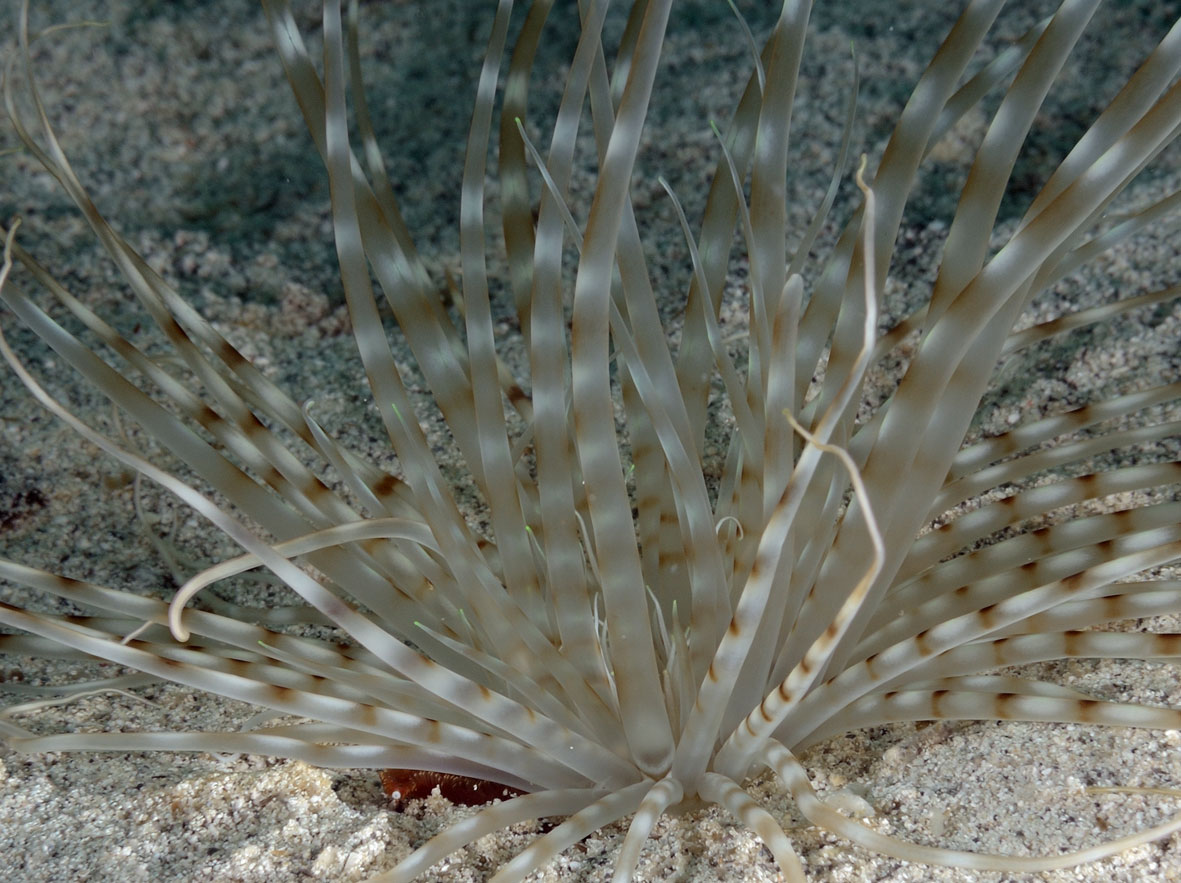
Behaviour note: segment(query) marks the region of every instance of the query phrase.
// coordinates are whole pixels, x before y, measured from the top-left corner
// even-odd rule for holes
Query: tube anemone
[[[63,32],[31,33],[25,6],[5,77],[5,103],[26,164],[49,172],[84,218],[135,298],[136,322],[78,295],[22,244],[33,223],[5,225],[0,352],[33,400],[116,467],[176,587],[0,557],[2,653],[114,664],[129,672],[51,693],[156,689],[168,682],[257,708],[246,724],[148,728],[48,726],[45,700],[18,702],[0,718],[0,733],[16,752],[166,750],[264,755],[338,768],[392,768],[471,778],[521,792],[368,865],[383,880],[413,880],[484,835],[524,822],[555,820],[498,864],[496,880],[522,879],[599,829],[627,820],[608,861],[617,880],[651,876],[650,836],[668,815],[712,804],[758,835],[786,880],[801,881],[822,857],[784,813],[873,852],[955,870],[1049,871],[1097,860],[1181,830],[1181,816],[1059,848],[997,849],[961,835],[938,844],[863,820],[878,807],[853,793],[816,793],[806,749],[846,734],[924,746],[916,720],[954,740],[957,721],[988,720],[1181,730],[1176,702],[1139,698],[1044,667],[1053,660],[1174,660],[1181,642],[1162,618],[1147,632],[1095,628],[1181,613],[1175,563],[1181,556],[1175,267],[1164,260],[1132,290],[1038,316],[1136,241],[1174,242],[1176,187],[1146,188],[1143,179],[1176,180],[1168,151],[1181,125],[1181,22],[1162,22],[1157,44],[1038,175],[1023,165],[1051,92],[1078,53],[1099,3],[1069,0],[997,41],[998,0],[968,2],[924,70],[880,148],[854,165],[858,107],[850,95],[815,209],[801,219],[789,183],[816,132],[805,130],[811,3],[787,0],[746,59],[747,81],[709,143],[708,184],[689,194],[691,176],[642,188],[660,153],[647,140],[673,8],[667,0],[637,3],[616,23],[603,2],[583,3],[557,90],[543,88],[557,18],[574,10],[496,4],[467,124],[452,265],[443,272],[415,243],[410,180],[381,159],[356,8],[325,2],[314,36],[284,0],[263,0],[267,26],[328,183],[328,220],[366,398],[346,403],[289,391],[107,220],[63,149],[36,77],[36,52]],[[1133,309],[1161,315],[1141,363],[1043,409],[1031,398],[1062,376],[1048,342],[1118,323]],[[214,531],[162,533],[144,505],[149,484]],[[750,778],[768,773],[791,809],[771,808]],[[918,222],[932,241],[913,276],[909,240]],[[79,408],[76,389],[99,393],[117,418]],[[261,587],[236,594],[227,581],[261,573]],[[1015,411],[1005,391],[1015,385],[1031,400]],[[1015,380],[1015,363],[1043,373]]]

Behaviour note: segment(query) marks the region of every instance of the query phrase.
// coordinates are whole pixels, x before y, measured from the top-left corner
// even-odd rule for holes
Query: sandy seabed
[[[374,440],[352,415],[368,398],[340,309],[324,190],[257,7],[227,1],[179,11],[162,4],[63,2],[34,4],[41,23],[101,19],[104,27],[67,30],[38,45],[34,62],[45,100],[77,169],[115,225],[255,362],[300,399],[315,398],[324,421],[359,448]],[[435,796],[394,812],[371,771],[333,771],[255,757],[151,753],[20,754],[0,747],[0,879],[8,881],[352,881],[380,872],[465,810]],[[837,738],[804,755],[815,785],[840,807],[872,811],[868,824],[904,839],[976,851],[1042,854],[1077,849],[1154,825],[1181,810],[1181,796],[1163,792],[1095,793],[1093,787],[1181,788],[1181,734],[1078,726],[944,722],[881,728]],[[173,586],[172,577],[134,519],[130,476],[69,436],[9,378],[0,382],[0,555],[109,585]],[[393,95],[393,170],[429,265],[438,270],[453,263],[458,171],[469,95],[487,20],[485,4],[448,0],[422,15],[423,4],[366,7],[374,67],[388,60],[393,72],[376,76],[375,92]],[[792,181],[802,196],[792,210],[805,223],[829,176],[850,79],[849,43],[856,44],[863,83],[856,137],[877,152],[907,90],[955,15],[956,4],[900,2],[890,27],[873,25],[886,6],[819,3],[796,126],[807,171]],[[724,10],[704,25],[686,19],[674,25],[640,192],[656,200],[655,174],[669,174],[692,215],[702,201],[684,170],[714,151],[706,121],[723,115],[750,63],[740,36]],[[1177,380],[1181,318],[1174,306],[1128,317],[1011,369],[980,430],[1073,403],[1075,390],[1114,390],[1123,379]],[[804,823],[772,777],[751,783],[752,794],[783,823],[814,881],[1133,881],[1181,879],[1177,837],[1080,868],[1027,876],[922,867],[865,852]],[[0,214],[25,216],[27,244],[94,308],[131,326],[138,310],[54,184],[28,157],[1,157]],[[639,881],[770,881],[781,875],[756,837],[717,809],[661,820],[640,861]],[[239,729],[253,709],[168,684],[124,694],[103,693],[17,717],[31,730]],[[1083,81],[1105,96],[1152,44],[1147,21],[1168,3],[1114,4],[1083,45],[1063,103],[1049,107],[1042,129],[1074,132],[1070,99]],[[1037,302],[1038,318],[1176,281],[1176,234],[1165,229],[1150,234]],[[1155,663],[1070,661],[1046,675],[1106,698],[1181,706],[1176,669]],[[543,830],[530,823],[484,839],[435,868],[431,880],[481,881]],[[626,827],[615,824],[568,850],[532,880],[606,881]],[[13,341],[81,414],[112,430],[111,410],[18,332]],[[27,684],[64,683],[112,672],[80,664],[0,656],[3,679]],[[198,562],[228,554],[223,541],[182,514],[173,539]],[[457,42],[431,78],[419,77],[414,47],[445,39]],[[891,284],[899,297],[929,281],[921,262],[898,261]],[[913,252],[939,237],[939,222],[918,217],[902,231]],[[1153,181],[1176,190],[1180,163],[1175,145]],[[1048,6],[1043,2],[1015,12],[1007,33],[1017,33]],[[971,118],[943,148],[950,163],[973,134]],[[406,117],[420,103],[450,140]],[[15,2],[1,0],[2,22],[15,21]],[[9,585],[0,598],[11,603],[22,591]],[[929,191],[930,211],[946,207]],[[1048,363],[1058,374],[1036,380]],[[16,142],[6,128],[0,149]]]

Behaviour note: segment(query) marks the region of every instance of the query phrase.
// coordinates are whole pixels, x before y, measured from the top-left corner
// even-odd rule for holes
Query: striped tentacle
[[[359,164],[350,155],[345,177],[337,179],[342,187],[350,181],[363,249],[422,372],[469,465],[478,472],[479,462],[473,423],[462,418],[472,410],[470,379],[465,350],[438,299],[389,190],[379,190],[380,200],[366,180]],[[327,164],[327,116],[326,89],[306,48],[286,0],[265,0],[264,7],[278,53],[316,148]],[[475,475],[478,486],[483,476]]]
[[[207,668],[209,660],[198,652],[179,650],[176,655],[188,655],[192,662],[167,659],[139,648],[136,641],[125,644],[112,637],[100,636],[41,615],[30,614],[7,605],[0,605],[0,623],[69,644],[93,655],[165,679],[285,713],[310,717],[411,745],[428,745],[477,763],[489,763],[516,776],[553,787],[567,787],[597,780],[606,769],[585,770],[586,778],[576,770],[539,756],[534,746],[526,746],[485,733],[392,709],[336,698],[319,691],[309,692]]]
[[[799,745],[805,746],[842,731],[888,723],[922,720],[1006,720],[1170,729],[1181,727],[1181,711],[1138,704],[1013,692],[994,693],[975,691],[902,689],[863,697],[845,706],[839,715],[839,719],[808,735]]]
[[[230,617],[194,610],[186,612],[186,624],[191,632],[190,647],[237,648],[237,658],[249,659],[278,658],[307,670],[311,667],[329,667],[350,671],[350,676],[389,676],[393,674],[385,664],[359,646],[342,650],[333,642],[283,634]],[[152,636],[152,630],[140,631],[145,624],[154,624],[157,630],[169,627],[169,605],[155,599],[115,590],[0,559],[0,576],[84,606],[113,613],[119,618],[92,617],[100,626],[118,640],[133,633],[145,638]],[[433,695],[409,681],[403,681],[403,690],[420,691],[419,696],[434,699]]]
[[[947,481],[953,481],[1055,438],[1077,432],[1110,420],[1116,420],[1163,403],[1181,399],[1181,381],[1156,386],[1106,399],[1020,425],[1006,433],[971,444],[958,452],[947,473]]]
[[[998,629],[1050,608],[1059,603],[1100,591],[1105,586],[1128,575],[1181,557],[1181,526],[1174,524],[1118,539],[1104,547],[1104,552],[1096,561],[1087,549],[1083,554],[1089,561],[1080,569],[1065,576],[1038,583],[1035,587],[951,618],[936,617],[930,627],[883,649],[850,666],[828,682],[822,697],[819,691],[799,701],[785,727],[789,744],[798,744],[834,712],[836,708],[872,691],[924,662],[927,658],[978,639]],[[777,725],[784,720],[779,714],[783,698],[773,693],[767,714]],[[767,726],[763,721],[747,719],[756,735]],[[837,706],[832,705],[835,694],[842,697]],[[740,729],[737,739],[746,740]]]
[[[642,847],[659,819],[670,806],[680,802],[684,794],[684,788],[677,779],[666,777],[651,787],[637,808],[616,860],[613,883],[630,883],[639,860]]]
[[[992,339],[1009,328],[1022,303],[1021,281],[1002,271],[1005,260],[980,270],[985,254],[970,232],[994,214],[1018,146],[1041,104],[1040,99],[1089,16],[1090,3],[1060,10],[1047,30],[1054,38],[1039,40],[1005,97],[986,138],[996,149],[980,152],[953,224],[932,303],[928,333],[897,392],[871,436],[874,447],[854,453],[865,458],[863,472],[892,553],[883,570],[888,575],[898,566],[898,553],[919,528],[918,501],[930,499],[920,487],[937,481],[966,429],[989,373],[974,364],[992,350]],[[879,199],[877,233],[880,243],[872,273],[879,282],[884,279],[905,196],[938,115],[950,97],[958,72],[925,85],[921,79],[882,159],[873,185]],[[958,22],[926,75],[950,66],[961,71],[998,11],[994,4],[972,4]],[[813,594],[819,612],[807,620],[821,630],[859,578],[862,563],[855,555],[829,555]],[[853,254],[853,269],[857,260],[847,231],[808,309],[823,301],[820,287],[851,284],[856,274],[846,269],[845,254]],[[889,582],[882,580],[873,590],[834,655],[837,667],[864,627],[864,620]],[[841,525],[841,532],[850,532],[849,547],[864,534],[864,516],[853,506]],[[1043,249],[1043,260],[1053,252],[1055,235],[1066,236],[1067,230],[1048,231],[1041,239],[1029,234],[1021,245]],[[816,633],[796,635],[797,654],[815,639]],[[973,279],[974,297],[954,298]],[[945,395],[952,378],[969,383]],[[837,380],[826,377],[825,385],[833,391]],[[838,333],[848,338],[848,319]],[[810,361],[803,378],[813,376]],[[1019,249],[1014,239],[1011,254]]]
[[[85,438],[125,464],[163,486],[219,528],[247,551],[254,554],[290,587],[337,624],[391,668],[454,705],[465,708],[481,719],[523,738],[522,742],[575,763],[581,752],[570,752],[570,744],[581,745],[607,767],[599,767],[599,773],[612,768],[615,772],[602,779],[591,773],[592,781],[628,780],[634,769],[601,746],[548,721],[541,721],[531,709],[453,672],[409,648],[325,589],[320,583],[249,532],[245,527],[189,486],[150,463],[122,449],[78,419],[45,392],[18,362],[0,333],[0,352],[37,400]],[[163,675],[152,659],[153,669],[138,668]],[[217,690],[208,682],[204,688]],[[273,708],[273,703],[258,702]]]
[[[516,180],[515,156],[522,143],[531,148],[521,131],[501,132],[501,167],[509,175],[504,184],[506,239],[515,292],[528,275],[532,288],[527,309],[518,301],[518,311],[530,350],[538,521],[534,531],[542,550],[546,581],[563,655],[572,661],[598,697],[613,703],[590,599],[591,580],[585,565],[578,520],[579,474],[572,447],[568,413],[569,372],[562,281],[563,234],[565,229],[562,196],[569,184],[579,120],[592,65],[601,51],[598,37],[606,5],[598,3],[588,11],[553,130],[548,166],[537,162],[551,188],[542,192],[535,233],[530,222],[511,232],[507,229],[518,195],[515,190],[526,185]],[[516,55],[505,93],[505,115],[524,100],[524,84],[516,85]],[[534,14],[543,15],[546,4],[534,5],[524,29],[528,35]],[[516,253],[525,247],[530,236],[533,240],[532,255],[522,256]],[[527,191],[521,211],[527,215],[532,211]]]
[[[1161,150],[1181,122],[1181,84],[1174,84],[1152,101],[1127,132],[1118,137],[1107,153],[1061,190],[1008,241],[950,303],[922,341],[890,405],[862,472],[885,527],[887,546],[898,550],[887,563],[885,573],[893,573],[904,550],[927,516],[927,504],[942,483],[974,413],[1003,342],[1030,293],[1031,279],[1039,267],[1053,263],[1147,162]],[[856,563],[835,561],[816,589],[824,595],[852,582]],[[860,622],[849,632],[853,637],[837,652],[838,668],[860,634]],[[957,255],[946,249],[942,267],[957,264]],[[846,518],[843,530],[857,529],[860,518]],[[1063,6],[1055,17],[1071,17],[1079,11]],[[978,197],[966,189],[960,211]]]
[[[991,668],[1021,665],[1055,659],[1079,658],[1172,659],[1181,655],[1181,641],[1176,634],[1150,633],[1095,632],[1071,630],[1051,633],[1031,633],[975,642],[946,651],[929,661],[908,671],[903,678],[881,684],[878,692],[899,688],[926,677],[951,677],[985,671]]]
[[[1026,479],[1030,476],[1124,447],[1150,444],[1181,434],[1181,420],[1109,432],[1076,441],[1058,444],[1048,449],[1031,452],[984,469],[944,485],[933,501],[930,511],[933,517],[949,510],[962,502],[1001,485]]]
[[[1100,323],[1136,309],[1166,303],[1181,296],[1181,285],[1176,285],[1133,297],[1129,297],[1093,308],[1067,313],[1055,319],[1040,323],[1010,335],[1001,353],[1006,356],[1062,333]],[[1174,212],[1181,203],[1181,194],[1173,194],[1161,208],[1161,214]],[[1104,240],[1095,251],[1099,253],[1108,251],[1112,244]],[[1150,217],[1143,219],[1145,223],[1156,218]]]
[[[135,646],[164,660],[209,659],[205,664],[210,671],[222,671],[285,687],[325,693],[353,701],[382,704],[427,717],[459,723],[471,720],[466,710],[462,712],[412,681],[398,677],[376,659],[369,663],[342,653],[332,643],[280,634],[230,618],[194,611],[187,614],[188,624],[196,634],[216,639],[216,644],[198,639],[188,644],[202,654],[172,645],[151,643],[151,634],[136,628],[140,623],[166,623],[168,606],[153,599],[135,596],[0,560],[0,572],[4,577],[83,604],[127,615],[127,619],[69,618],[71,627],[105,630],[111,639],[119,639],[135,630],[140,639]],[[538,694],[538,689],[524,675],[499,668],[493,672],[544,712],[576,731],[585,733],[583,724],[571,717],[569,711]],[[455,651],[461,663],[471,657],[460,648]],[[280,665],[258,663],[268,657]],[[39,615],[63,622],[62,618]],[[70,656],[80,655],[76,648]],[[610,738],[602,743],[612,745]]]
[[[907,688],[912,690],[973,692],[990,694],[1007,693],[1021,695],[1044,696],[1085,700],[1093,697],[1084,692],[1055,683],[1039,681],[1015,676],[995,675],[968,675],[964,676],[935,678],[931,680],[907,680]]]
[[[707,772],[702,776],[699,791],[701,797],[726,808],[734,818],[758,834],[773,857],[789,883],[805,883],[806,877],[801,863],[790,841],[779,822],[769,813],[757,804],[743,788],[731,778],[715,772]]]
[[[1181,815],[1152,828],[1093,847],[1057,856],[1036,857],[993,855],[923,846],[876,832],[857,820],[846,817],[825,805],[811,786],[806,771],[793,754],[781,743],[772,741],[764,751],[763,759],[788,788],[801,812],[812,822],[869,850],[908,861],[959,868],[1027,873],[1069,867],[1103,858],[1138,845],[1161,838],[1181,829]]]
[[[884,602],[884,609],[894,609],[889,600],[920,573],[949,557],[968,548],[981,539],[1003,529],[1063,507],[1130,491],[1172,484],[1181,479],[1181,462],[1148,463],[1068,478],[1021,491],[963,514],[916,539],[906,557]],[[884,613],[876,615],[869,625],[871,629],[888,617]]]
[[[395,405],[378,408],[428,521],[459,585],[465,588],[470,607],[488,631],[500,655],[515,668],[526,671],[556,695],[571,694],[587,708],[600,702],[581,675],[557,650],[481,556],[416,422],[407,419],[413,411],[392,356],[377,310],[368,273],[355,190],[352,185],[343,78],[343,49],[340,32],[339,3],[325,5],[325,62],[326,162],[332,187],[333,216],[344,289],[354,316],[354,330],[376,400]],[[469,452],[469,465],[476,471],[470,458],[479,456],[478,450]]]
[[[879,285],[884,282],[887,265],[920,162],[930,142],[941,113],[955,92],[955,85],[989,31],[1003,4],[994,0],[976,0],[967,7],[917,83],[892,132],[871,185],[877,198],[875,224],[877,240],[876,252],[882,265],[872,268]],[[860,220],[854,216],[837,243],[805,311],[799,332],[800,344],[796,359],[797,401],[802,401],[810,379],[814,376],[831,329],[835,327],[844,301],[854,298],[860,285],[860,274],[853,271],[852,264]]]
[[[474,422],[479,464],[475,474],[482,474],[487,510],[499,550],[503,581],[509,595],[547,639],[554,640],[534,564],[530,538],[522,505],[524,494],[517,477],[501,395],[490,297],[486,253],[484,212],[486,167],[498,72],[505,45],[512,3],[506,0],[499,3],[478,83],[460,193],[460,244],[465,324],[473,406],[466,419]]]
[[[357,738],[356,734],[335,726],[265,728],[249,733],[222,733],[210,732],[70,733],[6,737],[6,742],[19,751],[28,753],[71,750],[104,751],[202,751],[214,753],[243,753],[289,758],[325,768],[423,769],[492,781],[516,788],[537,787],[531,780],[514,776],[495,766],[468,761],[442,751],[416,746],[386,744],[370,735],[374,742],[367,744],[321,744]]]
[[[548,862],[563,850],[597,830],[637,810],[647,794],[655,785],[651,780],[646,779],[603,796],[578,810],[546,834],[532,842],[528,847],[499,869],[488,883],[515,883]]]
[[[1054,580],[1063,580],[1147,546],[1145,542],[1181,535],[1181,504],[1160,504],[1080,519],[1014,537],[981,550],[943,563],[918,577],[912,587],[898,593],[894,609],[907,611],[905,618],[883,618],[879,627],[860,642],[848,657],[851,661],[865,659],[886,647],[958,617],[1028,593]],[[1086,595],[1080,592],[1062,601],[1097,595],[1104,586],[1096,584]]]
[[[290,537],[308,532],[308,521],[276,496],[265,492],[243,471],[197,435],[192,429],[159,405],[95,355],[83,344],[10,286],[6,284],[0,292],[8,305],[67,361],[174,453],[250,516],[279,536]],[[423,589],[421,578],[409,577],[404,583],[411,591],[390,593],[390,582],[368,567],[360,566],[356,558],[329,549],[316,559],[326,573],[332,574],[368,606],[396,621],[398,612],[408,612],[412,605],[413,594]],[[312,508],[307,513],[315,516],[322,527],[331,524],[329,517]],[[314,484],[320,481],[308,473]],[[210,418],[203,421],[211,425],[215,422]],[[348,520],[360,517],[353,513]]]
[[[637,151],[669,9],[667,1],[647,5],[632,66],[609,139],[587,228],[575,283],[571,336],[572,360],[571,388],[576,448],[587,490],[587,508],[594,541],[613,665],[628,675],[615,680],[621,711],[621,720],[632,754],[641,770],[654,773],[666,769],[673,749],[673,736],[666,708],[652,699],[662,692],[642,573],[615,430],[608,352],[611,289],[617,241],[627,201],[627,187]]]
[[[1181,612],[1181,580],[1154,579],[1134,582],[1115,582],[1106,588],[1103,595],[1093,598],[1064,602],[1046,611],[1026,618],[1011,626],[992,633],[992,637],[1041,632],[1078,630],[1117,621],[1151,617]]]
[[[601,799],[603,794],[602,790],[569,788],[534,792],[489,805],[471,816],[453,824],[413,851],[390,871],[370,878],[368,883],[410,883],[437,862],[480,838],[518,823],[551,816],[574,815]],[[545,860],[535,863],[540,866]]]

